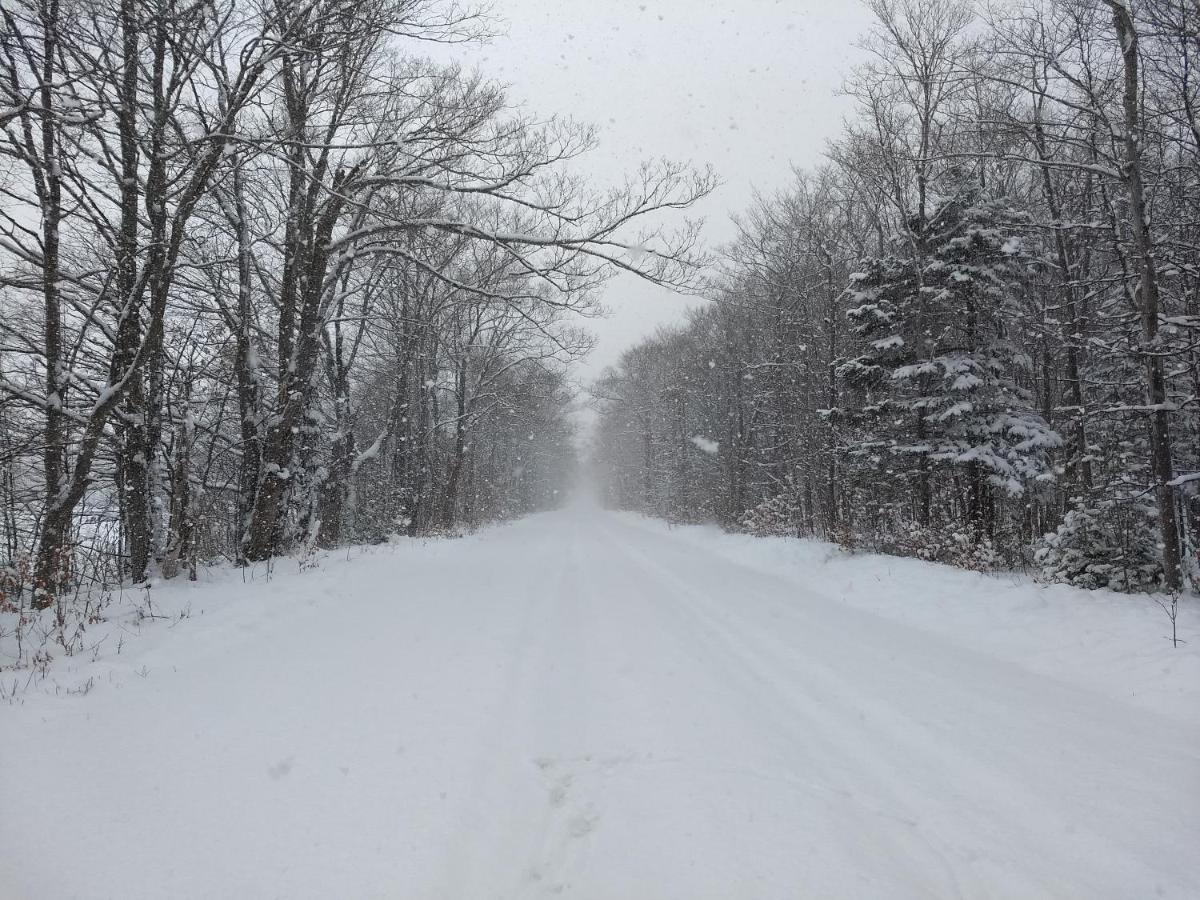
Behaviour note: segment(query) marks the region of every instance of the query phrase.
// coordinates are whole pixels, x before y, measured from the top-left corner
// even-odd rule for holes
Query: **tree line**
[[[593,129],[516,109],[484,75],[430,59],[423,47],[485,39],[492,23],[478,11],[444,0],[4,0],[0,14],[0,500],[3,511],[3,602],[12,607],[63,610],[81,588],[194,570],[198,559],[258,562],[295,549],[377,539],[396,531],[418,534],[527,511],[549,504],[575,464],[566,366],[589,347],[576,317],[594,312],[596,290],[611,272],[624,270],[667,285],[687,285],[697,262],[693,224],[663,229],[661,211],[685,208],[712,188],[711,176],[670,162],[647,163],[614,188],[596,189],[578,176],[577,160],[597,144]]]
[[[846,82],[857,109],[821,164],[743,213],[703,309],[627,352],[594,386],[601,413],[595,451],[611,503],[683,521],[710,518],[759,533],[819,535],[842,543],[977,567],[1032,565],[1044,578],[1084,586],[1177,591],[1200,575],[1200,30],[1200,10],[1188,0],[1042,0],[974,6],[952,0],[870,0],[876,24],[862,42],[866,60]]]

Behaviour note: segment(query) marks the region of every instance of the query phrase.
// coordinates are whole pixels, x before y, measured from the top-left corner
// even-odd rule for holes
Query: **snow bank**
[[[1182,599],[1177,623],[1182,645],[1171,647],[1171,623],[1153,597],[1039,584],[1023,574],[982,574],[920,560],[849,551],[819,540],[728,533],[715,526],[679,526],[631,513],[621,513],[623,520],[644,530],[673,537],[741,565],[794,581],[800,589],[823,593],[831,603],[847,604],[944,637],[1039,673],[1051,675],[1155,711],[1200,722],[1200,603],[1194,595]]]
[[[105,598],[94,601],[101,620],[81,623],[68,623],[68,650],[57,637],[52,613],[48,611],[26,625],[19,650],[16,613],[0,613],[0,699],[21,705],[36,701],[39,696],[85,695],[96,689],[119,686],[134,678],[142,679],[156,666],[175,666],[182,657],[204,657],[267,634],[282,620],[305,615],[326,600],[343,595],[347,571],[370,578],[374,570],[393,571],[412,558],[434,563],[452,550],[451,545],[480,539],[478,534],[462,538],[394,539],[392,543],[315,552],[305,557],[284,557],[242,569],[227,565],[201,567],[197,581],[157,579],[144,589],[118,588]],[[27,662],[37,653],[42,655],[35,666]]]

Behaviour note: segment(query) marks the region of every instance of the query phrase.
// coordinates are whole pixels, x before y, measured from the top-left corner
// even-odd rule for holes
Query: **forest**
[[[423,52],[486,39],[494,22],[478,10],[430,0],[314,0],[298,3],[19,0],[4,3],[0,85],[0,488],[3,604],[11,611],[56,608],[60,628],[94,589],[195,572],[200,561],[248,564],[401,534],[446,533],[556,505],[579,474],[579,398],[571,372],[593,343],[585,327],[610,276],[622,271],[707,300],[688,319],[633,346],[589,388],[598,416],[586,455],[610,505],[683,522],[709,521],[758,534],[814,535],[849,546],[987,570],[1018,568],[1081,587],[1178,592],[1197,577],[1200,507],[1200,16],[1188,3],[1056,0],[979,8],[953,0],[870,0],[875,23],[844,86],[856,109],[823,159],[737,214],[738,239],[710,255],[686,211],[719,184],[712,172],[669,161],[645,162],[615,186],[595,187],[579,165],[598,144],[594,127],[516,107],[487,76]]]
[[[795,172],[794,182],[764,192],[738,219],[738,238],[722,252],[703,309],[628,350],[595,387],[601,411],[597,453],[611,503],[681,522],[715,521],[758,534],[815,535],[844,545],[988,570],[1027,567],[1046,580],[1090,588],[1178,591],[1200,571],[1200,9],[1170,0],[988,4],[870,0],[877,24],[862,40],[868,58],[846,81],[856,111],[819,166]]]
[[[0,602],[12,610],[57,608],[60,623],[91,589],[196,571],[197,560],[248,563],[402,533],[444,532],[545,507],[565,487],[576,463],[567,369],[591,344],[580,323],[595,311],[596,290],[614,270],[680,288],[694,281],[696,228],[681,218],[664,226],[660,211],[684,209],[712,189],[712,175],[669,162],[646,163],[613,188],[594,188],[575,169],[596,143],[594,127],[516,109],[495,82],[421,51],[485,39],[495,23],[476,10],[429,0],[313,0],[306,2],[111,0],[4,0],[0,71],[0,500],[3,510]]]

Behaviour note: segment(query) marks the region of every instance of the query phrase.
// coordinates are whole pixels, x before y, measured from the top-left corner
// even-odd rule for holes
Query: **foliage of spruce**
[[[1163,569],[1153,529],[1153,510],[1143,503],[1104,501],[1093,505],[1080,505],[1068,511],[1055,531],[1045,535],[1034,556],[1039,578],[1049,583],[1063,583],[1087,589],[1106,588],[1130,592],[1155,590],[1162,586]]]

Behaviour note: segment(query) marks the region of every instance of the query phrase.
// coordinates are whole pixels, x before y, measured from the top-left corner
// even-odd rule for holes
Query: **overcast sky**
[[[788,183],[792,164],[804,167],[818,163],[825,144],[839,132],[850,102],[837,94],[847,72],[859,56],[853,44],[870,26],[870,15],[858,0],[537,0],[496,0],[493,11],[506,22],[508,34],[481,48],[457,48],[455,56],[511,86],[511,97],[540,115],[565,114],[601,127],[601,143],[587,169],[614,182],[644,159],[666,157],[712,166],[724,184],[698,211],[706,219],[705,240],[714,247],[733,236],[728,217],[749,205],[755,188],[768,193]],[[579,373],[586,381],[660,323],[677,320],[691,301],[624,275],[609,284],[603,299],[612,317],[591,323],[600,344]]]

